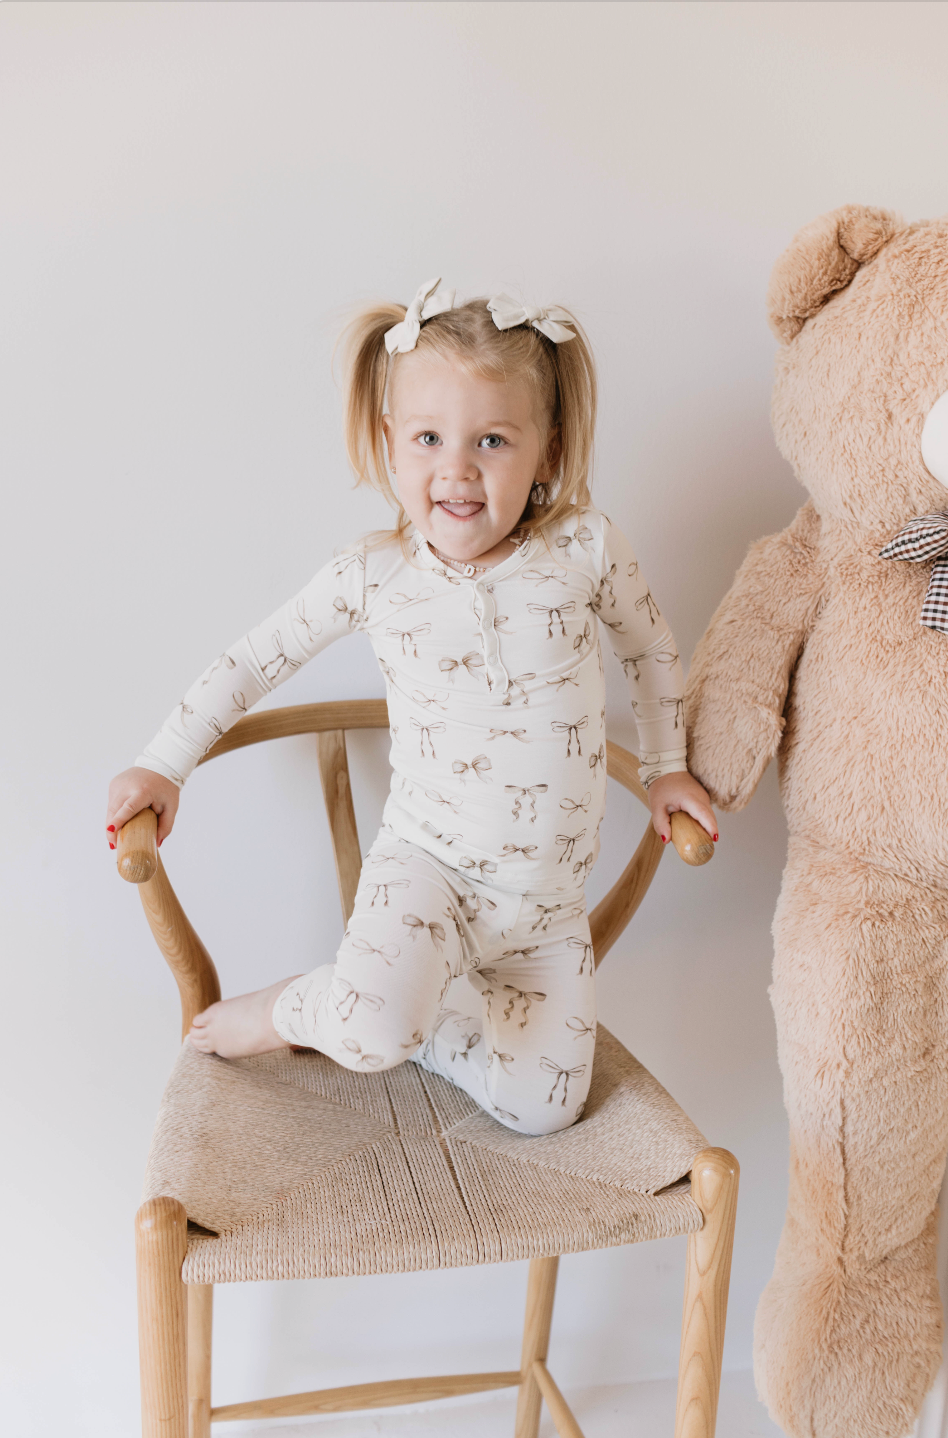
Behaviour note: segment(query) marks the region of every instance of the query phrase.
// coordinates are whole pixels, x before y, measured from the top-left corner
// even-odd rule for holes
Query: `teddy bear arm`
[[[749,802],[767,766],[778,751],[784,728],[784,709],[791,675],[823,596],[823,577],[818,552],[819,518],[808,503],[786,530],[755,543],[698,645],[691,666],[685,695],[689,767],[721,809],[736,812]]]

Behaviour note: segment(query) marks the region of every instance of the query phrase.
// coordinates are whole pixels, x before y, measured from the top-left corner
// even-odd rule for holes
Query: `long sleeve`
[[[363,626],[365,602],[365,549],[360,545],[330,562],[297,594],[262,623],[225,650],[192,685],[135,764],[161,774],[181,786],[214,743],[265,695],[288,679],[307,662],[336,639]]]
[[[625,671],[639,736],[642,781],[646,788],[653,779],[669,773],[687,771],[683,696],[684,677],[675,641],[650,591],[627,538],[603,516],[602,576],[592,606],[609,633],[611,644]]]

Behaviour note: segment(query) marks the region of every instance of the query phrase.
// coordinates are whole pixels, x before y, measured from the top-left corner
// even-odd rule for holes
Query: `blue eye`
[[[491,434],[484,437],[480,443],[485,447],[491,449],[497,449],[507,442],[500,436],[495,434]]]
[[[426,447],[433,447],[440,442],[440,437],[434,432],[423,432],[420,438],[422,445]]]

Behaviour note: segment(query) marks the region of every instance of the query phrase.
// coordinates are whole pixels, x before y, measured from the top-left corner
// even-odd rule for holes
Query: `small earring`
[[[393,476],[396,474],[396,470],[394,466],[392,466],[390,471]]]

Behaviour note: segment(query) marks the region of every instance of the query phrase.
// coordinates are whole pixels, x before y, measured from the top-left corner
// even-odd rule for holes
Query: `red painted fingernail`
[[[717,842],[719,838],[719,836],[716,832],[713,836],[713,842]]]
[[[115,833],[115,826],[110,824],[107,828],[107,832],[111,833]]]
[[[163,837],[162,839],[158,841],[157,847],[160,848],[162,843],[163,843]]]
[[[667,840],[666,836],[662,835],[661,840],[663,844],[667,842]]]
[[[115,844],[110,842],[109,845],[110,850],[114,850],[115,848]]]

